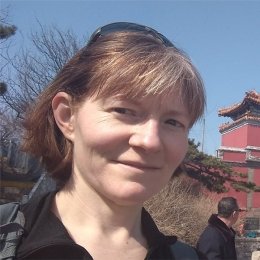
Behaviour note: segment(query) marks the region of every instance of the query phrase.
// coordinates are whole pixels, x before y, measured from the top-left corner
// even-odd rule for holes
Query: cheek
[[[117,147],[118,150],[122,144],[123,143],[125,143],[125,137],[123,133],[123,131],[118,131],[118,129],[116,128],[112,128],[106,125],[101,125],[97,124],[93,125],[89,124],[87,125],[83,125],[85,126],[79,128],[77,136],[79,137],[78,140],[78,144],[85,147],[83,149],[93,150],[91,151],[97,153],[102,154],[113,153],[116,149],[113,148]]]
[[[168,160],[173,164],[177,164],[179,165],[183,160],[188,150],[188,137],[186,136],[181,136],[178,138],[176,138],[174,142],[169,143],[171,144],[168,149]]]

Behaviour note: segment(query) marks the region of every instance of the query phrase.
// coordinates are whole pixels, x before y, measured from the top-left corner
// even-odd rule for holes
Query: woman
[[[53,81],[43,92],[28,114],[25,124],[25,134],[24,149],[35,156],[40,157],[47,170],[60,186],[58,190],[25,205],[22,209],[26,219],[25,234],[17,252],[17,259],[182,259],[197,259],[196,253],[187,245],[176,241],[176,237],[167,237],[160,233],[149,214],[143,208],[143,203],[157,193],[168,183],[173,173],[183,160],[187,151],[189,130],[203,112],[205,103],[203,84],[199,74],[187,56],[162,35],[151,28],[136,24],[123,22],[110,24],[100,28],[92,35],[86,47],[81,50],[66,64]]]

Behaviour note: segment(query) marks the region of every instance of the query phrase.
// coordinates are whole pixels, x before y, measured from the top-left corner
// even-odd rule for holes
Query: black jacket
[[[200,237],[197,244],[197,249],[207,256],[208,260],[236,260],[237,258],[235,246],[235,231],[231,228],[230,228],[222,221],[217,217],[217,214],[212,214],[208,221],[208,225],[203,232]]]
[[[25,216],[26,221],[25,228],[25,233],[21,242],[17,250],[17,259],[84,259],[88,260],[93,259],[86,249],[77,244],[72,240],[67,231],[59,219],[52,213],[50,209],[55,193],[50,193],[36,200],[24,205],[21,209]],[[142,225],[143,231],[148,243],[148,252],[145,259],[173,259],[180,260],[199,259],[195,250],[186,244],[179,242],[175,236],[164,236],[158,229],[147,211],[143,210],[142,215]]]

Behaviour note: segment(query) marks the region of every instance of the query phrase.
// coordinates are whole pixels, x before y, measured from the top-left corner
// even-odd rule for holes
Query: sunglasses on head
[[[88,42],[87,46],[89,46],[96,42],[99,38],[113,32],[127,31],[140,32],[151,35],[155,38],[160,40],[166,47],[174,47],[173,43],[166,38],[166,37],[155,30],[147,26],[142,25],[134,23],[124,22],[116,22],[114,23],[108,24],[97,29],[91,36]]]

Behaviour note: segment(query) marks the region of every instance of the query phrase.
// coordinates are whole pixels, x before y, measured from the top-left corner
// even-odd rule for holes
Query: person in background
[[[223,197],[218,203],[218,214],[212,214],[208,221],[208,225],[202,233],[199,238],[197,244],[197,249],[204,254],[206,259],[211,260],[236,260],[237,256],[235,246],[235,232],[232,227],[237,221],[239,216],[239,212],[244,211],[239,208],[236,198],[231,197]]]
[[[118,22],[103,26],[93,33],[87,45],[68,61],[52,82],[47,86],[28,112],[24,123],[25,132],[23,149],[41,159],[47,171],[57,182],[57,190],[27,203],[21,208],[26,220],[25,231],[17,251],[17,259],[121,259],[199,259],[196,250],[190,246],[177,240],[175,236],[166,236],[159,231],[150,215],[143,207],[143,203],[165,187],[184,158],[188,148],[188,134],[194,123],[202,116],[205,105],[205,94],[202,80],[198,72],[186,54],[185,54],[164,36],[150,27],[128,22]]]

